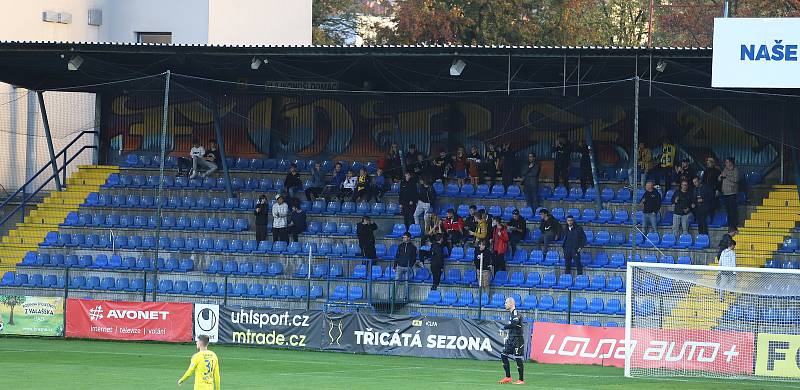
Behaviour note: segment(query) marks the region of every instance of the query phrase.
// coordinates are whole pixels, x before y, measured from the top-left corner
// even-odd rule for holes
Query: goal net
[[[658,377],[672,376],[782,380],[797,380],[800,376],[800,272],[791,270],[641,263],[628,263],[627,279],[626,346],[625,375],[629,377]]]

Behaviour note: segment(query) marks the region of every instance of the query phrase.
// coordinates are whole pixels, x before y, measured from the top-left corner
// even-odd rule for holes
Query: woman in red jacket
[[[495,275],[499,271],[506,271],[506,266],[505,255],[508,249],[509,238],[506,225],[502,223],[499,217],[495,217],[492,223],[493,227],[492,240],[492,247],[494,255],[493,266]]]

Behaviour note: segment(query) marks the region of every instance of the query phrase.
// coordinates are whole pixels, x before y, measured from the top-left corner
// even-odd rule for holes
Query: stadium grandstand
[[[44,117],[51,103],[68,110],[73,95],[94,94],[97,103],[84,113],[95,124],[67,130],[78,140],[92,139],[82,148],[51,149],[48,161],[3,201],[0,294],[148,302],[188,302],[248,308],[271,308],[404,315],[421,318],[508,320],[505,299],[513,297],[528,327],[535,322],[625,328],[626,311],[636,310],[637,318],[659,314],[663,326],[710,330],[744,317],[755,324],[777,315],[792,335],[799,313],[752,306],[735,294],[724,294],[699,316],[692,305],[707,289],[700,285],[678,291],[677,282],[663,278],[643,280],[648,299],[626,307],[627,263],[717,265],[721,240],[735,236],[738,267],[800,269],[800,203],[797,186],[797,97],[772,91],[754,93],[710,88],[711,49],[703,48],[401,46],[369,47],[299,47],[0,42],[0,80],[59,100],[39,98]],[[563,233],[570,215],[587,237],[578,254],[583,272],[565,272],[565,233],[544,237],[542,215],[555,219]],[[498,244],[491,224],[483,237],[470,209],[504,226],[521,217],[525,232],[514,249]],[[358,234],[364,215],[376,223],[373,258],[366,257]],[[444,247],[441,282],[433,289],[432,246]],[[216,169],[209,174],[192,154],[198,146],[217,153],[208,159]],[[494,270],[481,271],[478,241],[487,240]],[[450,209],[466,225],[456,238],[443,223]],[[402,263],[404,234],[418,250],[410,264]],[[660,296],[675,295],[675,307],[662,313]],[[648,181],[655,181],[656,204],[644,200]],[[398,280],[397,266],[413,268],[409,281]],[[79,71],[67,70],[74,55],[82,58]],[[417,180],[430,182],[435,196],[429,197]],[[358,193],[360,173],[366,173],[365,193]],[[348,191],[346,173],[353,173],[353,192]],[[694,179],[709,192],[699,194]],[[690,192],[681,197],[681,180]]]

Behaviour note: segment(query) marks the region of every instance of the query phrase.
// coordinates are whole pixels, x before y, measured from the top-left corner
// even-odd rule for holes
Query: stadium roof
[[[630,78],[638,74],[645,78],[652,76],[664,81],[702,85],[710,85],[711,48],[674,47],[532,46],[395,45],[367,46],[266,46],[244,45],[111,43],[98,42],[0,41],[0,81],[36,90],[66,89],[80,91],[98,92],[118,85],[107,85],[109,81],[137,78],[169,71],[200,78],[186,83],[198,83],[201,78],[258,84],[289,81],[336,83],[337,89],[411,92],[436,90],[448,91],[519,88],[593,82]],[[449,68],[455,58],[463,59],[468,65],[460,77],[449,76]],[[83,61],[77,71],[67,70],[67,63],[78,54]],[[658,61],[665,61],[671,66],[665,73],[652,70]],[[264,61],[257,69],[250,68],[253,59]]]

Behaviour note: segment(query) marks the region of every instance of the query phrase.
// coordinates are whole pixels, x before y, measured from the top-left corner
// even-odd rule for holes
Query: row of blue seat
[[[30,251],[26,253],[22,261],[16,265],[20,267],[39,267],[89,269],[100,270],[120,270],[153,271],[157,265],[160,272],[188,272],[193,271],[195,267],[194,260],[187,258],[181,259],[171,258],[167,259],[159,258],[157,262],[152,259],[145,257],[136,258],[132,257],[124,257],[115,254],[110,256],[101,253],[94,256],[88,255],[72,255],[39,253]]]
[[[783,324],[787,326],[795,326],[800,324],[800,308],[784,307],[767,307],[743,306],[739,303],[731,306],[723,316],[721,321],[732,322],[748,322],[753,323],[761,321],[769,322],[775,324]]]
[[[432,318],[440,317],[445,318],[477,319],[478,318],[467,312],[456,312],[458,313],[446,312],[442,313],[433,311],[423,312],[412,310],[408,315],[419,317],[425,316]],[[570,324],[577,325],[601,327],[621,327],[625,324],[615,321],[609,321],[602,323],[598,320],[592,320],[586,321],[578,319],[580,317],[573,316]],[[558,319],[553,319],[543,316],[535,318],[522,315],[522,321],[526,324],[532,324],[535,322],[567,324],[567,320],[562,318]],[[484,312],[482,318],[495,321],[508,321],[508,316],[503,316],[495,314],[487,314],[488,312]],[[523,310],[523,314],[526,313],[527,310]],[[586,314],[584,313],[574,313],[577,314]]]
[[[114,214],[69,212],[62,226],[71,227],[121,228],[155,229],[158,225],[158,218],[154,215],[120,215]],[[241,232],[249,230],[249,220],[245,218],[216,217],[214,216],[206,218],[200,217],[183,217],[163,216],[161,220],[161,228],[165,230],[185,230]]]
[[[522,297],[516,293],[508,296],[514,299],[519,309],[526,310],[536,310],[558,312],[616,315],[625,315],[625,309],[620,300],[615,298],[609,299],[607,303],[601,298],[593,298],[589,301],[583,297],[576,297],[570,302],[569,296],[563,295],[556,298],[550,295],[543,295],[539,296],[532,294]],[[462,291],[460,294],[454,291],[448,291],[443,293],[439,290],[431,290],[425,300],[420,303],[426,305],[461,307],[475,308],[479,306],[489,308],[503,308],[507,297],[502,293],[493,293],[491,299],[487,293],[483,294],[480,302],[476,299],[471,291]]]
[[[790,260],[770,259],[765,262],[765,268],[784,269],[800,269],[800,260]]]

